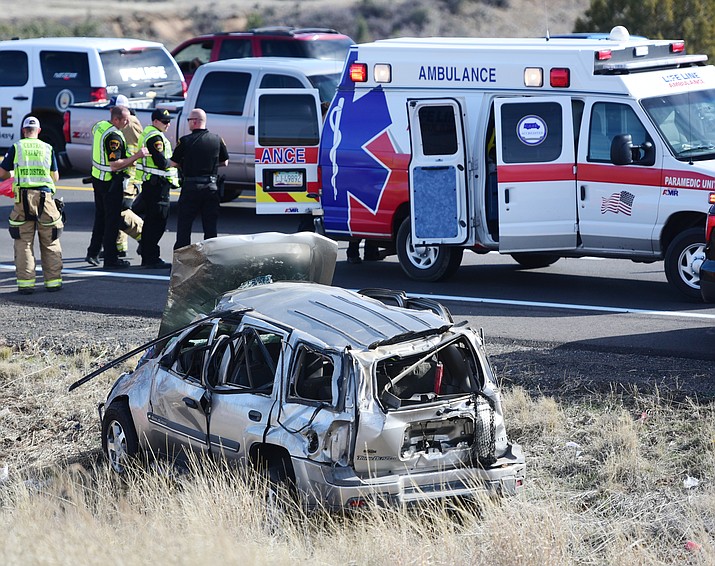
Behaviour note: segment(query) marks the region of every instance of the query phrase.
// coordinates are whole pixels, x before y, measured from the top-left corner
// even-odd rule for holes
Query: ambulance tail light
[[[556,88],[565,88],[570,86],[570,69],[566,68],[552,68],[550,71],[550,86]]]
[[[543,87],[543,68],[525,68],[524,73],[524,85],[527,87]]]
[[[350,77],[353,82],[367,82],[367,65],[363,63],[352,63],[349,69]]]
[[[93,102],[108,100],[106,87],[98,87],[90,89],[90,101]]]
[[[612,51],[609,49],[604,49],[596,52],[596,60],[601,61],[603,61],[611,59],[612,55]]]

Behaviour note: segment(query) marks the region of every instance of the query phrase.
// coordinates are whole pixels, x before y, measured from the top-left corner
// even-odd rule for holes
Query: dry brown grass
[[[295,508],[279,512],[264,503],[255,480],[215,463],[196,462],[187,473],[165,472],[161,466],[138,467],[125,482],[110,473],[99,456],[99,428],[95,409],[117,372],[100,377],[68,395],[67,386],[115,353],[82,351],[76,355],[63,355],[29,346],[20,351],[0,349],[0,470],[8,465],[8,475],[0,484],[0,564],[190,564],[221,563],[272,564],[477,564],[518,565],[607,564],[715,564],[715,487],[715,421],[713,407],[689,400],[674,403],[655,394],[643,395],[635,391],[555,401],[512,385],[503,396],[511,438],[521,443],[527,454],[527,485],[521,496],[454,511],[437,504],[419,510],[373,509],[351,519],[319,512],[307,515]],[[683,482],[688,477],[699,479],[699,486],[687,489]]]

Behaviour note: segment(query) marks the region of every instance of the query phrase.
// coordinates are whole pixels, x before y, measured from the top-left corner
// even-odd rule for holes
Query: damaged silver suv
[[[307,508],[352,509],[373,501],[401,504],[428,499],[474,495],[480,492],[515,494],[524,484],[525,462],[520,446],[508,442],[499,394],[479,333],[465,324],[455,324],[448,310],[435,301],[384,290],[352,291],[311,282],[285,281],[266,283],[225,293],[212,313],[172,337],[158,342],[142,359],[134,371],[119,376],[105,402],[102,423],[102,445],[114,471],[123,472],[128,458],[140,452],[183,458],[190,451],[223,456],[238,463],[264,466],[273,480],[291,483]]]

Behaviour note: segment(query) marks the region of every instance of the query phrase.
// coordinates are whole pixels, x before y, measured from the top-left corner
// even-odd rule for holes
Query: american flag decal
[[[622,191],[619,193],[613,193],[609,198],[602,197],[601,210],[601,214],[605,214],[607,212],[612,212],[616,214],[622,213],[628,216],[632,215],[632,206],[634,201],[635,195],[627,191]]]

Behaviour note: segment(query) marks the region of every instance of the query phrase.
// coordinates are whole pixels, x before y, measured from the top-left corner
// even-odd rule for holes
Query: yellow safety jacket
[[[53,194],[56,189],[51,175],[52,153],[52,146],[38,139],[32,138],[23,138],[14,145],[15,149],[13,186],[15,195],[15,202],[20,202],[20,189],[47,188]]]
[[[107,181],[111,180],[113,173],[109,164],[108,154],[105,150],[105,141],[108,135],[115,132],[119,135],[126,147],[126,141],[122,132],[108,121],[100,121],[93,126],[92,130],[93,138],[92,165],[91,176],[102,181]]]
[[[176,168],[172,167],[165,169],[159,168],[154,161],[153,156],[150,154],[137,161],[137,179],[141,182],[147,181],[154,175],[166,178],[173,186],[178,186],[178,174]],[[173,153],[170,142],[162,132],[152,125],[148,125],[143,131],[138,142],[139,147],[145,147],[148,139],[159,135],[162,139],[163,147],[163,154],[167,161],[172,157]]]

